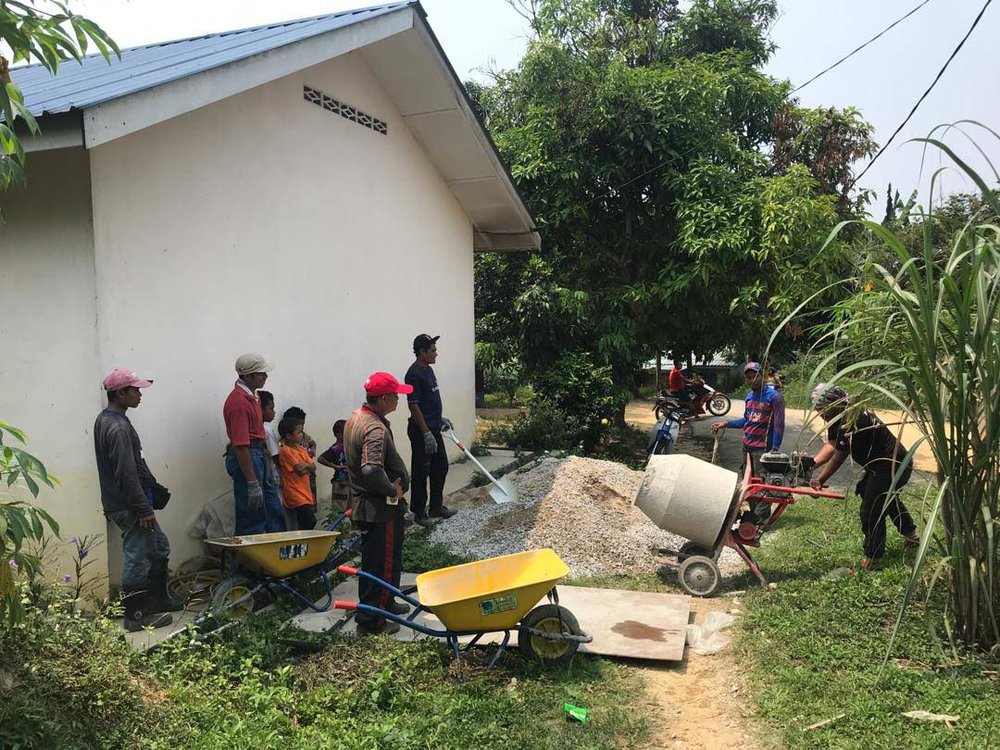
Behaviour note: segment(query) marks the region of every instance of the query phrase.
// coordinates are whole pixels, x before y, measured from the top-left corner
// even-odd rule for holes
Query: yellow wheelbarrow
[[[232,618],[242,619],[250,615],[255,607],[255,596],[262,591],[283,591],[314,611],[328,611],[333,603],[332,586],[328,575],[341,562],[356,553],[361,541],[360,534],[348,539],[345,544],[336,545],[340,532],[335,529],[339,519],[327,530],[320,529],[278,532],[207,539],[206,543],[220,550],[223,558],[223,569],[227,567],[226,557],[230,556],[238,567],[238,571],[219,582],[213,592],[213,608],[227,610]],[[325,600],[318,604],[298,590],[296,583],[302,585],[319,577],[325,586]]]
[[[416,579],[416,586],[403,591],[364,571],[344,565],[337,567],[342,573],[367,579],[412,605],[413,609],[404,617],[371,605],[337,600],[332,604],[337,609],[366,612],[393,621],[426,635],[446,639],[456,659],[488,633],[503,632],[503,639],[489,664],[493,666],[508,645],[512,630],[517,632],[519,649],[528,655],[545,660],[566,659],[576,652],[580,644],[592,642],[592,636],[583,633],[576,619],[568,609],[559,605],[555,585],[567,575],[569,569],[552,549],[537,549],[422,573]],[[443,630],[416,621],[416,616],[425,611],[434,614],[443,625]],[[461,646],[459,639],[464,636],[473,636],[470,642]],[[548,597],[549,603],[535,606],[544,597]]]

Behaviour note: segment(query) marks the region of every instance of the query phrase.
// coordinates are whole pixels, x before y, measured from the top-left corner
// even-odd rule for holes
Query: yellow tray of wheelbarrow
[[[274,577],[285,577],[319,564],[327,558],[340,532],[323,530],[299,530],[207,539],[206,544],[232,552],[240,564],[249,569]]]
[[[552,549],[537,549],[511,555],[482,560],[423,573],[417,576],[416,583],[420,602],[436,616],[448,630],[456,632],[506,630],[514,627],[568,572],[568,567]]]

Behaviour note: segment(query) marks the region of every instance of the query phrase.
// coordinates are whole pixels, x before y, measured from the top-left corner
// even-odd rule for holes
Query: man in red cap
[[[141,389],[151,386],[153,381],[140,378],[134,371],[115,369],[102,382],[109,404],[98,416],[94,425],[95,452],[104,512],[121,530],[123,551],[122,598],[125,611],[124,627],[133,633],[146,627],[158,628],[171,624],[173,618],[165,612],[182,610],[182,602],[171,599],[167,593],[169,541],[159,525],[154,510],[165,506],[170,494],[153,476],[144,458],[140,438],[126,415],[127,409],[138,407],[142,399]]]
[[[366,403],[351,414],[344,429],[344,444],[354,522],[364,535],[361,550],[361,569],[397,587],[400,583],[406,502],[403,494],[409,489],[409,473],[395,446],[393,435],[386,415],[397,409],[400,394],[410,394],[413,389],[386,372],[375,372],[365,381]],[[408,612],[410,607],[403,602],[396,602],[388,591],[359,577],[359,602],[400,614]],[[399,625],[366,612],[359,611],[355,614],[359,634],[393,633],[399,630]]]

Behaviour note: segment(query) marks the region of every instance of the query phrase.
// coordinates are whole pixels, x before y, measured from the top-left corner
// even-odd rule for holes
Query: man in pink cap
[[[170,624],[173,618],[165,612],[182,610],[182,602],[171,599],[167,593],[169,542],[157,521],[155,510],[163,508],[170,496],[169,491],[157,482],[144,459],[140,440],[126,413],[128,409],[138,407],[142,398],[141,389],[151,386],[153,381],[140,378],[134,371],[115,369],[103,381],[109,404],[97,417],[94,427],[94,442],[104,513],[121,529],[123,553],[122,590],[126,629],[133,632],[148,627],[158,628]]]
[[[396,449],[392,432],[386,416],[398,407],[399,395],[411,394],[413,388],[385,372],[375,372],[365,380],[366,403],[351,414],[344,429],[344,444],[354,522],[364,535],[361,550],[361,569],[397,587],[400,583],[406,502],[403,494],[409,489],[410,478],[405,464]],[[359,577],[359,602],[403,615],[410,609],[404,602],[396,602],[388,591]],[[359,634],[393,633],[399,630],[399,625],[360,608],[355,615]]]

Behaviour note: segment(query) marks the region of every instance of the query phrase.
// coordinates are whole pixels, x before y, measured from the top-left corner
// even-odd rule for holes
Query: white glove
[[[438,448],[437,439],[431,431],[423,435],[425,455],[432,455],[436,453]]]
[[[263,508],[264,500],[262,487],[258,479],[248,483],[247,488],[248,492],[247,497],[247,505],[250,510],[257,511]]]

